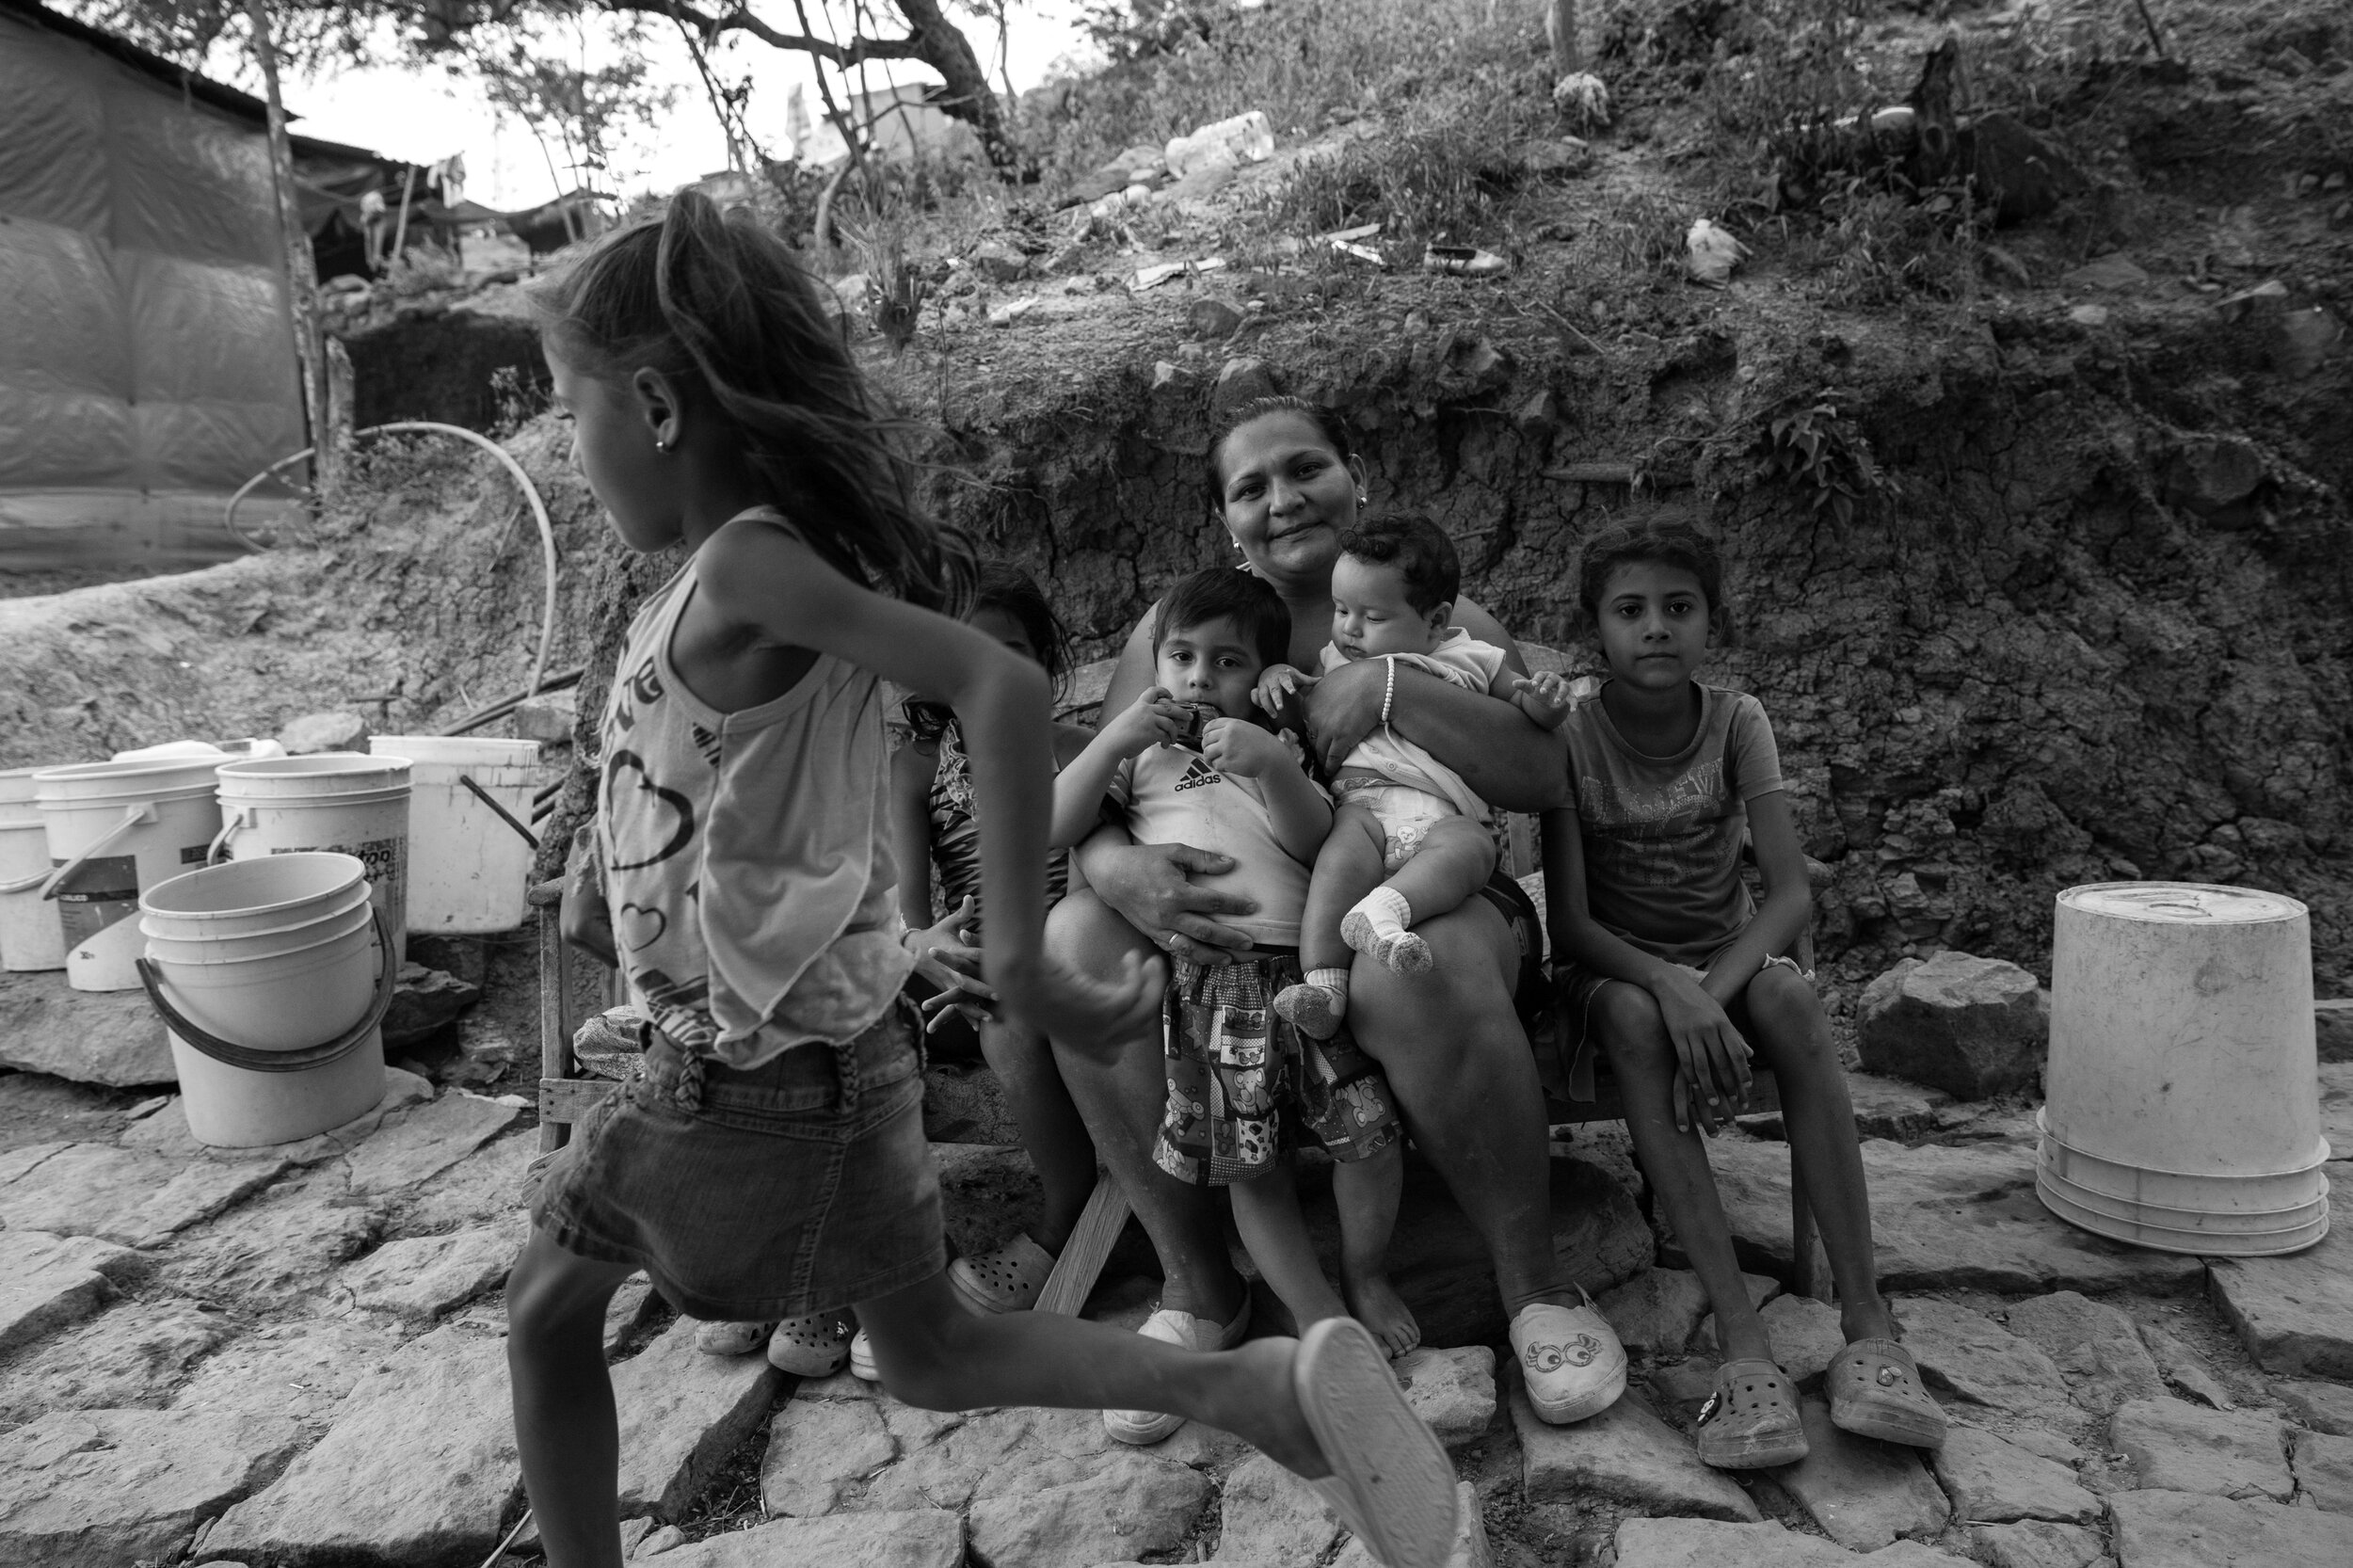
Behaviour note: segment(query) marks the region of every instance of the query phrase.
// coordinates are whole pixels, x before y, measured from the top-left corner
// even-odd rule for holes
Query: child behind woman
[[[768,1320],[856,1306],[893,1393],[918,1405],[1155,1406],[1234,1431],[1309,1477],[1385,1560],[1435,1566],[1446,1559],[1456,1506],[1444,1451],[1404,1403],[1371,1336],[1345,1320],[1220,1354],[1190,1353],[1103,1324],[1032,1312],[973,1317],[947,1282],[937,1182],[922,1135],[918,1051],[899,990],[914,960],[893,933],[884,681],[952,706],[968,741],[990,927],[985,976],[1010,1016],[1069,1042],[1129,1039],[1147,1020],[1159,977],[1134,963],[1108,985],[1063,973],[1040,956],[1049,748],[1044,676],[1000,645],[925,606],[951,602],[960,572],[912,499],[911,475],[821,294],[773,235],[686,192],[659,219],[619,231],[537,292],[555,394],[575,424],[574,458],[625,544],[645,552],[683,545],[687,562],[632,621],[604,715],[596,837],[602,897],[568,888],[565,930],[613,950],[652,1033],[636,1078],[582,1119],[537,1189],[532,1235],[507,1282],[508,1353],[522,1472],[551,1568],[618,1568],[618,1428],[601,1328],[613,1290],[638,1269],[683,1313],[716,1320]]]
[[[1807,1454],[1797,1400],[1743,1284],[1697,1124],[1708,1129],[1748,1093],[1753,1048],[1774,1069],[1793,1162],[1810,1196],[1835,1281],[1848,1346],[1826,1372],[1832,1422],[1845,1431],[1921,1448],[1940,1448],[1945,1428],[1877,1288],[1865,1177],[1842,1067],[1808,971],[1799,962],[1812,914],[1805,864],[1784,788],[1771,728],[1755,697],[1695,680],[1710,647],[1729,643],[1733,630],[1717,547],[1686,524],[1614,528],[1589,542],[1578,567],[1578,604],[1609,671],[1596,696],[1578,705],[1565,725],[1575,807],[1546,814],[1546,885],[1573,1094],[1591,1098],[1589,1053],[1596,1044],[1610,1058],[1638,1156],[1713,1305],[1724,1361],[1698,1423],[1699,1457],[1719,1468],[1755,1468],[1792,1463]],[[1754,905],[1740,872],[1744,829],[1764,877],[1766,898]]]
[[[1098,824],[1108,797],[1139,842],[1182,842],[1236,860],[1236,870],[1211,881],[1255,898],[1257,914],[1228,920],[1255,944],[1225,967],[1176,961],[1163,1008],[1169,1104],[1153,1152],[1159,1167],[1190,1183],[1230,1186],[1237,1225],[1267,1281],[1303,1326],[1353,1309],[1394,1355],[1418,1343],[1418,1328],[1386,1279],[1385,1250],[1402,1188],[1400,1126],[1381,1070],[1349,1039],[1310,1041],[1268,1010],[1272,997],[1301,975],[1297,947],[1310,860],[1329,831],[1332,810],[1291,748],[1253,712],[1253,691],[1263,669],[1289,648],[1289,614],[1271,585],[1246,572],[1217,567],[1181,580],[1160,604],[1153,628],[1157,684],[1108,722],[1057,782],[1052,841],[1074,843]],[[1288,1145],[1309,1134],[1333,1155],[1347,1304],[1332,1289],[1314,1256],[1294,1188]],[[1147,1442],[1174,1429],[1112,1411],[1107,1418],[1115,1436]],[[1176,1336],[1193,1320],[1173,1312],[1157,1315],[1144,1333]],[[1198,737],[1188,733],[1188,704],[1200,707]],[[1247,1302],[1227,1335],[1246,1326]]]
[[[1274,997],[1275,1010],[1313,1038],[1331,1038],[1347,1012],[1349,950],[1364,952],[1392,970],[1419,973],[1432,966],[1431,951],[1411,925],[1458,907],[1486,885],[1497,859],[1488,808],[1451,768],[1387,729],[1385,704],[1382,725],[1345,758],[1333,781],[1337,818],[1318,855],[1300,932],[1304,980]],[[1460,584],[1460,559],[1443,529],[1419,513],[1392,513],[1343,533],[1331,580],[1332,636],[1322,652],[1323,673],[1364,659],[1389,659],[1513,704],[1545,728],[1557,728],[1567,713],[1566,684],[1556,673],[1525,678],[1505,666],[1505,650],[1449,625]],[[1286,664],[1262,674],[1257,700],[1272,712],[1316,681]]]

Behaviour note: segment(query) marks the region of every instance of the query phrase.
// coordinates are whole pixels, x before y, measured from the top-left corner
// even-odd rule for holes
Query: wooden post
[[[245,0],[253,37],[253,46],[264,79],[267,112],[267,138],[285,259],[290,309],[303,386],[306,421],[314,449],[313,474],[321,491],[340,473],[340,454],[330,450],[332,424],[328,406],[328,387],[318,312],[315,264],[301,218],[274,41],[264,0]]]
[[[413,194],[415,166],[409,165],[405,171],[403,195],[395,230],[392,254],[387,263],[388,266],[401,256],[405,243],[405,233]]]

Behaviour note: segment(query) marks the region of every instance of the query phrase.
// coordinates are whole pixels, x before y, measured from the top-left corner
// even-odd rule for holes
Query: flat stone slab
[[[133,1126],[118,1142],[120,1145],[181,1160],[206,1159],[217,1160],[280,1160],[296,1166],[309,1166],[348,1152],[378,1128],[386,1119],[409,1106],[433,1099],[434,1090],[430,1080],[401,1068],[386,1066],[384,1093],[376,1105],[349,1122],[307,1139],[250,1148],[220,1148],[198,1143],[186,1124],[184,1100],[175,1096],[165,1107]]]
[[[312,1317],[264,1328],[231,1340],[200,1364],[171,1400],[171,1409],[217,1413],[282,1415],[296,1420],[310,1436],[323,1435],[348,1393],[398,1352],[403,1338],[394,1325],[374,1315],[355,1313],[338,1317]]]
[[[520,1109],[461,1092],[452,1092],[392,1118],[348,1156],[353,1190],[361,1192],[389,1192],[413,1187],[467,1157],[513,1123],[521,1113]]]
[[[1834,1307],[1813,1298],[1783,1294],[1766,1304],[1761,1313],[1776,1362],[1794,1382],[1804,1384],[1819,1378],[1846,1345],[1839,1314]],[[1711,1314],[1704,1326],[1704,1340],[1716,1347],[1719,1356],[1725,1354],[1716,1319]]]
[[[2153,1324],[2138,1324],[2140,1337],[2167,1384],[2213,1408],[2228,1411],[2236,1407],[2236,1402],[2196,1348]]]
[[[952,1511],[842,1514],[825,1519],[785,1519],[738,1531],[729,1531],[664,1552],[657,1560],[669,1568],[959,1568],[965,1560],[964,1522]]]
[[[225,1314],[201,1312],[187,1301],[125,1301],[35,1347],[0,1368],[0,1425],[26,1421],[52,1411],[161,1407],[192,1362],[217,1344],[231,1330]]]
[[[1950,1096],[1937,1090],[1862,1072],[1849,1072],[1846,1080],[1858,1137],[1865,1139],[1906,1140],[1932,1131],[1938,1112],[1952,1104]],[[1739,1116],[1737,1124],[1753,1135],[1778,1140],[1785,1140],[1785,1127],[1779,1110]]]
[[[1183,1464],[1131,1450],[1111,1456],[1101,1469],[1089,1478],[1021,1495],[987,1497],[974,1502],[967,1517],[971,1555],[984,1568],[1077,1568],[1171,1550],[1189,1537],[1212,1491],[1209,1479]]]
[[[2337,1226],[2315,1246],[2289,1257],[2213,1259],[2208,1274],[2210,1298],[2232,1324],[2255,1362],[2268,1373],[2353,1381],[2353,1239]],[[2332,1211],[2353,1214],[2353,1161],[2340,1160],[2330,1164]]]
[[[1961,1518],[1996,1524],[2031,1519],[2080,1524],[2095,1520],[2103,1511],[2099,1499],[2077,1483],[2073,1470],[1976,1428],[1950,1426],[1944,1447],[1929,1457],[1932,1470]]]
[[[386,1219],[380,1204],[352,1192],[341,1164],[320,1166],[283,1182],[233,1209],[179,1235],[159,1269],[165,1283],[197,1300],[231,1301],[260,1309],[282,1307],[315,1297],[328,1272],[360,1254],[380,1236]]]
[[[1476,1486],[1468,1481],[1458,1481],[1456,1534],[1443,1568],[1494,1568],[1495,1560],[1486,1534],[1481,1505]],[[1332,1568],[1385,1568],[1361,1540],[1352,1537],[1332,1563]],[[1301,1560],[1271,1560],[1264,1568],[1290,1568]]]
[[[1775,1521],[1737,1524],[1686,1518],[1639,1518],[1623,1521],[1616,1535],[1617,1568],[1963,1568],[1964,1560],[1912,1541],[1901,1542],[1864,1556],[1852,1553],[1832,1542],[1789,1530]]]
[[[1912,1148],[1876,1138],[1862,1144],[1872,1211],[1876,1264],[1883,1290],[1926,1291],[1975,1288],[2012,1295],[2060,1288],[2174,1290],[2197,1281],[2205,1265],[2198,1258],[2150,1252],[2078,1230],[2051,1215],[2033,1195],[2033,1147],[2007,1143]],[[1743,1262],[1782,1272],[1791,1267],[1788,1149],[1781,1144],[1719,1137],[1707,1152]]]
[[[173,1083],[177,1079],[164,1029],[142,989],[97,993],[72,990],[61,971],[0,972],[0,1064],[79,1081],[122,1087]]]
[[[0,1560],[25,1568],[122,1568],[137,1560],[175,1560],[199,1526],[248,1492],[283,1461],[299,1440],[296,1423],[282,1417],[235,1416],[143,1410],[54,1412],[0,1436]]]
[[[1970,1544],[1986,1568],[2089,1568],[2105,1558],[2105,1544],[2096,1529],[2039,1520],[1979,1526],[1970,1531]]]
[[[1906,1536],[1936,1536],[1952,1517],[1951,1504],[1923,1465],[1916,1449],[1849,1434],[1832,1424],[1825,1401],[1809,1396],[1801,1401],[1801,1416],[1810,1451],[1804,1461],[1769,1472],[1833,1540],[1852,1550],[1874,1551]]]
[[[1497,1408],[1495,1351],[1485,1346],[1443,1348],[1424,1345],[1397,1359],[1390,1365],[1410,1404],[1449,1448],[1479,1441],[1487,1433]]]
[[[2278,1419],[2265,1412],[2218,1412],[2169,1397],[2127,1402],[2109,1417],[2110,1447],[2130,1458],[2141,1487],[2242,1498],[2263,1496],[2284,1502],[2295,1493],[2295,1480],[2282,1454],[2283,1431]]]
[[[1654,1266],[1597,1298],[1596,1304],[1631,1354],[1678,1354],[1685,1350],[1709,1310],[1705,1292],[1695,1272]],[[1779,1282],[1764,1275],[1743,1274],[1752,1304],[1760,1307],[1782,1292]]]
[[[645,1514],[674,1523],[733,1450],[764,1421],[784,1375],[769,1364],[764,1353],[737,1356],[709,1356],[695,1348],[696,1320],[681,1318],[636,1356],[611,1368],[620,1425],[619,1502],[622,1516]]]
[[[2031,1341],[2019,1337],[1979,1312],[1937,1297],[1898,1297],[1891,1303],[1907,1348],[1915,1355],[1925,1384],[1932,1392],[2024,1417],[2039,1417],[2067,1410],[2071,1403],[2064,1376],[2052,1359]]]
[[[504,1226],[481,1226],[447,1234],[393,1240],[342,1271],[337,1280],[362,1308],[432,1320],[503,1284],[525,1237],[525,1226],[511,1224]]]
[[[2292,1417],[2313,1431],[2337,1435],[2353,1436],[2353,1389],[2337,1384],[2297,1381],[2273,1382],[2269,1390],[2285,1403]]]
[[[2106,1415],[2130,1400],[2161,1399],[2167,1390],[2161,1372],[2144,1346],[2135,1322],[2118,1308],[2092,1301],[2070,1289],[2014,1303],[2007,1311],[2008,1330],[2042,1350],[2061,1372],[2073,1403],[2096,1415]]]
[[[498,1136],[460,1160],[402,1194],[399,1210],[404,1224],[420,1232],[462,1228],[511,1221],[528,1231],[527,1207],[523,1191],[526,1169],[537,1153],[537,1140],[528,1128]]]
[[[1660,1420],[1630,1391],[1602,1414],[1567,1427],[1543,1423],[1514,1379],[1510,1410],[1522,1447],[1524,1496],[1530,1503],[1582,1501],[1595,1494],[1662,1512],[1732,1521],[1756,1520],[1760,1515],[1753,1500],[1731,1478],[1702,1464],[1690,1441]]]
[[[1221,1495],[1221,1540],[1214,1560],[1273,1567],[1286,1564],[1321,1562],[1342,1535],[1342,1528],[1331,1515],[1319,1493],[1304,1480],[1264,1454],[1255,1454],[1239,1464],[1226,1479]]]
[[[761,1473],[761,1496],[764,1512],[773,1516],[819,1517],[835,1512],[849,1487],[872,1476],[899,1457],[899,1445],[885,1423],[879,1403],[867,1400],[817,1400],[795,1397],[775,1415]]]
[[[63,1236],[29,1229],[0,1229],[0,1352],[6,1352],[94,1315],[111,1292],[112,1283],[132,1276],[145,1262],[127,1249],[87,1236]]]
[[[2311,1568],[2353,1561],[2353,1515],[2170,1491],[2141,1490],[2114,1494],[2107,1498],[2114,1526],[2114,1546],[2122,1568]]]
[[[100,1237],[130,1246],[153,1246],[171,1234],[221,1212],[271,1183],[289,1167],[280,1160],[176,1162],[155,1155],[100,1144],[55,1144],[12,1150],[0,1173],[0,1224],[16,1228]]]
[[[478,1561],[502,1536],[501,1521],[520,1488],[504,1341],[453,1324],[411,1341],[358,1384],[337,1410],[331,1430],[268,1489],[231,1510],[205,1539],[204,1550],[214,1557],[344,1561],[394,1568],[443,1560]]]
[[[2299,1430],[2291,1435],[2291,1464],[2299,1492],[2313,1500],[2322,1511],[2353,1515],[2353,1438]]]

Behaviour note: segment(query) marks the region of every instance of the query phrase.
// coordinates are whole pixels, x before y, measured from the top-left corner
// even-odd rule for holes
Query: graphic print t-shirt
[[[1222,915],[1213,918],[1247,935],[1260,947],[1297,947],[1310,868],[1290,856],[1276,838],[1259,780],[1225,776],[1197,753],[1159,744],[1122,763],[1109,790],[1110,797],[1126,810],[1130,834],[1138,843],[1182,843],[1235,858],[1236,869],[1222,876],[1191,878],[1199,887],[1245,894],[1257,902],[1257,913],[1248,916]]]
[[[1675,757],[1653,758],[1635,751],[1620,735],[1598,696],[1577,705],[1563,727],[1584,852],[1588,906],[1597,923],[1631,944],[1670,962],[1699,967],[1743,928],[1755,909],[1739,872],[1748,800],[1784,788],[1773,734],[1762,706],[1750,695],[1701,684],[1702,718],[1692,743]]]

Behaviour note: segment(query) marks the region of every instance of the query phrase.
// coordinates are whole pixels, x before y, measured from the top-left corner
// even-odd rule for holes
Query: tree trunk
[[[285,112],[280,92],[277,53],[264,0],[246,0],[246,8],[265,88],[267,139],[290,296],[289,301],[303,389],[306,418],[314,453],[312,463],[315,487],[324,493],[340,475],[340,452],[335,441],[318,311],[315,264],[300,214]]]
[[[891,0],[909,24],[909,36],[918,47],[918,57],[940,74],[947,88],[937,106],[948,115],[970,124],[978,135],[984,155],[1003,179],[1025,177],[1029,166],[1004,120],[1004,108],[990,88],[984,67],[961,30],[946,18],[937,0]]]

